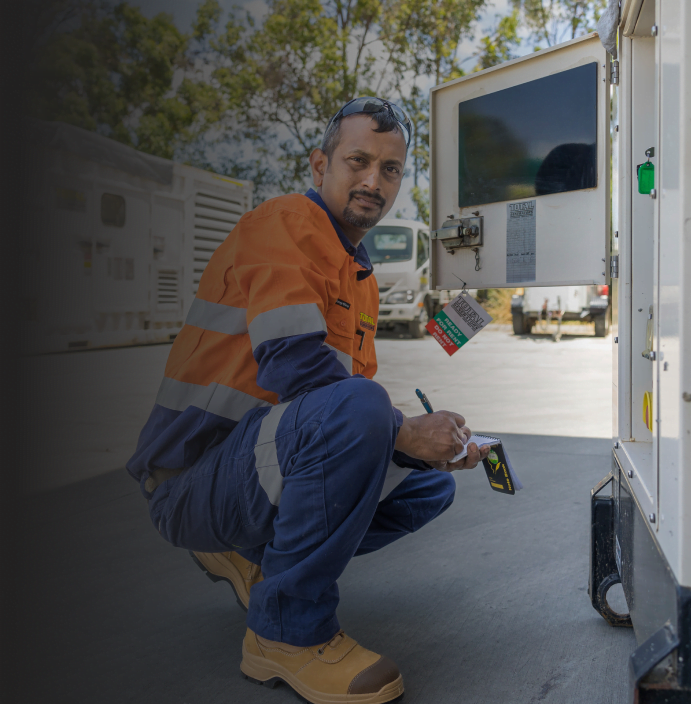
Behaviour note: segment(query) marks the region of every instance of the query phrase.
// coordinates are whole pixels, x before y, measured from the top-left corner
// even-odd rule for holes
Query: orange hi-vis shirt
[[[137,450],[126,467],[142,484],[154,468],[188,468],[220,434],[231,432],[247,411],[289,400],[303,393],[359,374],[371,379],[377,368],[374,340],[379,304],[378,287],[363,244],[356,248],[347,240],[319,196],[311,189],[307,195],[294,194],[271,199],[243,216],[222,245],[215,251],[201,278],[199,289],[183,328],[173,343],[154,408],[140,436]],[[395,410],[399,426],[403,417]]]

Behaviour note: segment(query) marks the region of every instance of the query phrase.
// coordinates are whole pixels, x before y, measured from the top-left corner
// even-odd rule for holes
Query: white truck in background
[[[568,321],[594,322],[595,337],[605,337],[609,331],[610,321],[609,285],[528,287],[519,290],[512,296],[511,307],[513,331],[516,335],[529,334],[538,320],[544,323]]]
[[[395,218],[389,218],[383,220],[368,232],[363,241],[372,263],[379,288],[380,300],[378,329],[385,330],[404,329],[414,338],[423,338],[428,321],[456,295],[449,291],[430,291],[429,286],[429,228],[427,224],[418,221]]]

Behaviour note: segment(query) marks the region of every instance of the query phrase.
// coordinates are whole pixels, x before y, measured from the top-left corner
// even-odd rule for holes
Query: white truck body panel
[[[560,286],[556,287],[532,287],[526,288],[523,298],[523,311],[541,311],[545,309],[551,311],[562,311],[566,313],[580,314],[584,309],[588,309],[592,295],[591,288],[584,286]]]

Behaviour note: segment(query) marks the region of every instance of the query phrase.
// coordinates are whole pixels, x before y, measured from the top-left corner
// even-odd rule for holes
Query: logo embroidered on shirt
[[[346,310],[350,310],[351,304],[339,298],[339,299],[336,300],[336,304],[346,309]]]
[[[375,330],[374,319],[370,316],[366,314],[361,312],[360,315],[360,326],[368,330],[373,331]]]

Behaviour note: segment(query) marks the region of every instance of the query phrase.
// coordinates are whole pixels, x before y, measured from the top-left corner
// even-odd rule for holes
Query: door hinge
[[[619,255],[612,255],[610,258],[610,279],[618,279],[619,275]]]
[[[612,85],[619,85],[619,61],[614,59],[611,63],[610,81]]]

